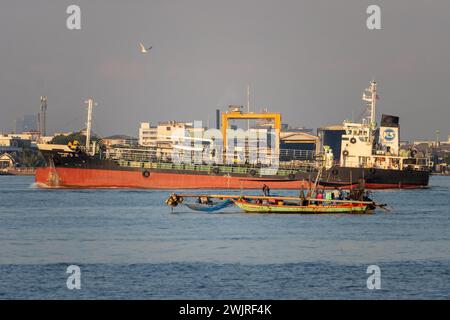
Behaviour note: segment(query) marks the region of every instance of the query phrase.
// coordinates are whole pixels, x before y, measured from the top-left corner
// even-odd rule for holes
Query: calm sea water
[[[373,196],[377,201],[391,204],[391,212],[365,216],[345,215],[310,216],[304,215],[250,215],[231,208],[224,214],[195,213],[181,206],[173,211],[163,204],[169,192],[142,190],[43,190],[34,187],[32,177],[0,176],[0,299],[25,298],[53,299],[57,298],[186,299],[345,299],[450,298],[450,177],[432,177],[430,190],[375,191]],[[81,267],[81,290],[68,290],[66,269],[71,263]],[[366,285],[368,265],[378,265],[381,270],[381,290],[369,290]],[[293,196],[296,192],[276,192]]]

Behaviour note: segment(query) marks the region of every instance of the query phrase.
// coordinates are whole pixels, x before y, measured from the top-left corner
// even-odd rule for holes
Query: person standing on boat
[[[270,189],[265,183],[262,188],[262,189],[264,196],[270,196]]]
[[[299,196],[300,200],[300,204],[303,206],[309,205],[308,204],[308,200],[306,198],[305,193],[303,187],[300,191]]]
[[[303,188],[301,188],[299,194],[299,198],[303,199],[307,197],[306,196]]]

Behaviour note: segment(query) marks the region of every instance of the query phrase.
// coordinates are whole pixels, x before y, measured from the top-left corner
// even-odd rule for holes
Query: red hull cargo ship
[[[117,161],[96,158],[80,151],[76,152],[63,145],[40,145],[40,149],[49,164],[43,168],[38,168],[36,172],[36,183],[41,187],[94,188],[134,188],[157,189],[259,189],[265,184],[274,189],[294,189],[309,188],[311,174],[306,168],[302,170],[296,169],[279,169],[272,175],[260,175],[261,168],[247,166],[227,165],[211,165],[177,164],[169,162],[137,162],[121,160]]]
[[[227,165],[212,165],[176,164],[168,162],[137,162],[123,160],[117,161],[102,159],[71,150],[67,146],[51,145],[41,145],[41,151],[47,161],[47,166],[36,170],[35,180],[39,187],[50,188],[133,188],[156,189],[261,189],[264,183],[272,189],[308,189],[314,184],[318,171],[312,167],[292,168],[280,168],[272,175],[261,175],[261,168],[247,166]],[[334,166],[323,171],[317,184],[325,188],[352,187],[363,179],[367,188],[372,189],[405,188],[419,188],[428,186],[429,172],[424,170],[400,170],[384,169],[372,170],[365,168],[353,168]]]
[[[90,144],[90,132],[93,100],[89,100],[86,144],[84,148],[72,145],[38,144],[39,148],[46,160],[47,166],[36,170],[36,182],[39,187],[60,188],[134,188],[157,189],[261,189],[264,184],[273,189],[309,189],[314,183],[324,188],[349,188],[364,181],[366,188],[373,189],[404,188],[420,188],[429,186],[429,164],[427,159],[416,158],[413,149],[405,153],[399,149],[399,132],[398,117],[382,115],[381,126],[376,125],[376,99],[377,101],[376,82],[372,82],[363,97],[367,103],[370,115],[360,123],[344,122],[339,163],[334,160],[331,148],[324,146],[320,158],[280,160],[278,168],[268,170],[268,164],[250,164],[247,158],[232,164],[210,164],[218,162],[205,161],[186,163],[177,163],[173,161],[161,161],[161,157],[156,157],[157,150],[145,148],[118,147],[106,150]],[[279,142],[281,123],[281,116],[277,113],[245,113],[240,110],[233,110],[222,114],[223,151],[216,154],[226,155],[227,146],[228,119],[256,119],[273,120],[275,151],[272,157],[280,157]],[[191,152],[190,147],[183,147],[185,151]],[[247,155],[252,153],[247,150]]]

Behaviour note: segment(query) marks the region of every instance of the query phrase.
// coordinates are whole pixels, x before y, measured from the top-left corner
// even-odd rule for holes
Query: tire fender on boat
[[[150,177],[150,172],[146,170],[142,172],[143,177],[148,178]]]

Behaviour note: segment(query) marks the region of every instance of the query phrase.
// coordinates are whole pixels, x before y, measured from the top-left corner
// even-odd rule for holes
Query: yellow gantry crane
[[[228,145],[227,133],[229,122],[229,120],[235,119],[248,120],[255,119],[260,120],[265,119],[269,119],[273,120],[273,127],[275,130],[275,150],[276,154],[279,154],[279,150],[281,123],[281,113],[256,113],[250,112],[246,113],[242,111],[240,107],[230,107],[230,111],[226,112],[222,112],[221,117],[221,127],[223,139],[223,143],[224,151],[226,152]]]

